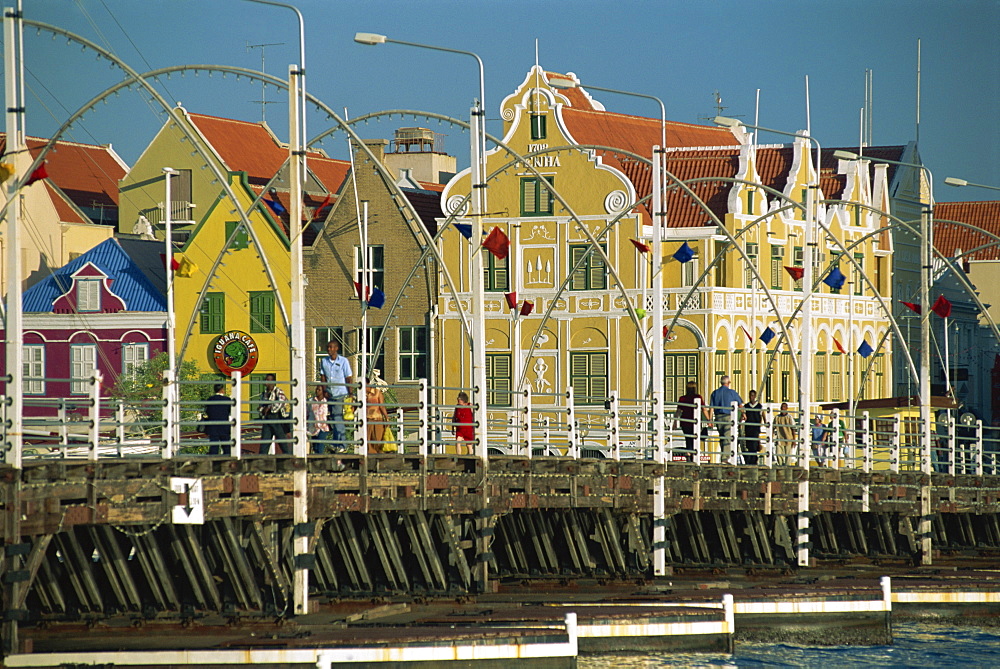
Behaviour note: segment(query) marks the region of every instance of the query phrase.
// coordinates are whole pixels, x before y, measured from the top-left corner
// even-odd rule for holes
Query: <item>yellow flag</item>
[[[179,265],[176,274],[182,277],[190,277],[198,270],[198,266],[185,255],[180,253]]]
[[[0,163],[0,184],[6,182],[13,174],[15,169],[13,165],[8,163]]]

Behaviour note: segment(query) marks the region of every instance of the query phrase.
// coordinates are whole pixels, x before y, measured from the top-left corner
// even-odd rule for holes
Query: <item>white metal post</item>
[[[419,423],[418,434],[418,448],[420,456],[426,457],[429,451],[430,437],[431,432],[430,427],[430,419],[431,413],[430,406],[430,393],[427,379],[421,378],[418,382],[418,419]]]
[[[524,387],[524,394],[523,427],[523,443],[525,450],[525,456],[530,459],[532,456],[533,442],[532,425],[533,411],[530,387]]]
[[[101,394],[100,389],[102,378],[100,372],[95,369],[91,379],[89,421],[90,419],[89,434],[89,445],[88,458],[96,461],[99,457],[100,425],[100,402]]]
[[[609,437],[609,446],[614,460],[620,460],[621,456],[620,408],[617,392],[611,391],[609,401],[609,418],[610,422]]]
[[[5,432],[5,462],[17,469],[21,469],[23,440],[23,322],[21,282],[21,244],[20,239],[21,197],[17,190],[27,177],[11,178],[6,182],[5,192],[8,202],[3,240],[6,252],[6,321],[5,326],[7,375],[10,379],[6,391],[8,427]],[[6,122],[6,153],[13,154],[15,164],[30,164],[30,155],[19,153],[25,149],[23,89],[21,85],[23,66],[21,59],[21,13],[15,9],[4,8],[4,55]]]
[[[242,385],[242,376],[240,371],[234,371],[232,374],[232,380],[233,392],[232,390],[233,403],[231,421],[233,425],[233,456],[238,460],[242,458],[242,394],[243,390]]]
[[[487,452],[488,436],[487,383],[486,370],[483,255],[486,251],[479,246],[473,250],[471,261],[472,315],[472,384],[476,398],[475,409],[477,428],[477,455],[486,466],[488,462]],[[471,110],[470,137],[471,159],[471,214],[473,221],[472,241],[477,245],[482,242],[483,228],[482,218],[486,210],[486,187],[482,152],[483,148],[481,134],[485,132],[482,100],[478,100]]]
[[[302,249],[302,183],[305,176],[305,154],[301,121],[301,107],[304,72],[293,64],[289,69],[289,179],[290,191],[289,214],[289,231],[291,271],[291,321],[290,325],[291,381],[293,427],[293,453],[296,458],[306,458],[309,449],[307,425],[307,399],[308,387],[305,362],[305,309]],[[293,580],[294,613],[300,615],[308,613],[308,596],[309,570],[305,564],[305,558],[309,555],[311,538],[310,533],[304,530],[308,522],[308,505],[307,468],[303,465],[293,473],[294,498],[293,503],[293,521],[295,525],[293,544],[295,560]]]
[[[171,417],[173,409],[172,392],[174,381],[173,373],[169,367],[162,373],[163,390],[162,388],[163,407],[161,415],[163,424],[161,435],[163,440],[162,458],[169,459],[173,457],[175,452],[175,446],[173,426],[174,422]]]
[[[176,357],[176,330],[174,296],[174,282],[172,224],[172,179],[179,171],[169,167],[163,167],[165,196],[164,207],[164,235],[167,314],[167,369],[169,377],[164,373],[166,404],[163,415],[166,422],[167,450],[171,457],[176,453],[179,442],[179,423],[180,413],[178,405],[180,395],[179,388],[178,367]]]

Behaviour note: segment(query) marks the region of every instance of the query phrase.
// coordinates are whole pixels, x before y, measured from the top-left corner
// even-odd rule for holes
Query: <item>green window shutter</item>
[[[605,289],[607,284],[606,277],[605,264],[603,258],[594,250],[589,259],[589,289]]]
[[[530,118],[531,126],[531,140],[538,140],[545,139],[547,135],[546,128],[546,116],[542,114],[531,114]]]
[[[248,248],[249,244],[249,236],[247,231],[240,221],[225,221],[225,234],[227,240],[233,239],[228,248],[232,250],[239,250]],[[234,237],[233,232],[238,229]]]
[[[550,189],[545,185],[538,181],[537,186],[538,190],[539,214],[551,214],[553,210],[552,205],[553,199]],[[550,177],[546,177],[546,181],[551,185],[554,180]]]
[[[511,354],[503,353],[499,354],[490,354],[486,355],[487,395],[487,405],[500,407],[510,406],[510,391],[512,387],[511,372],[512,365]]]
[[[523,216],[543,215],[552,213],[552,198],[549,189],[541,183],[539,179],[532,177],[521,178],[521,212]],[[552,177],[547,177],[548,184],[552,184]]]
[[[275,299],[272,291],[254,291],[250,293],[250,333],[270,333],[275,331],[274,313]]]
[[[202,303],[200,314],[200,329],[202,334],[222,334],[225,330],[225,294],[220,292],[215,292],[211,293],[206,293]]]
[[[522,215],[530,215],[536,213],[537,209],[537,183],[535,179],[529,178],[522,178],[521,183]]]
[[[581,260],[586,252],[587,246],[570,246],[570,269],[576,268],[573,272],[571,279],[570,286],[570,290],[585,290],[587,287],[586,265],[580,265]]]

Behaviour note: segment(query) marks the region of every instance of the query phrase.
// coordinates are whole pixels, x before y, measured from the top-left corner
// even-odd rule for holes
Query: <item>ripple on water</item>
[[[890,646],[857,647],[853,646],[822,647],[756,643],[738,644],[734,654],[663,654],[581,657],[578,664],[580,669],[714,668],[762,668],[820,667],[824,669],[884,669],[908,668],[929,669],[950,669],[963,665],[967,668],[1000,666],[1000,627],[964,627],[918,622],[906,622],[894,625],[895,644]]]

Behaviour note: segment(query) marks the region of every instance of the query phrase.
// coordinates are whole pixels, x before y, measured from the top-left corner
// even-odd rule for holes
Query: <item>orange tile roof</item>
[[[667,170],[682,181],[715,177],[734,178],[739,168],[739,147],[669,151],[667,155]],[[780,191],[784,190],[794,154],[790,146],[777,147],[760,147],[757,152],[757,171],[764,185]],[[699,227],[709,224],[710,216],[685,193],[673,188],[667,197],[668,227]],[[692,189],[721,220],[728,211],[728,197],[733,184],[725,181],[701,181],[691,185]],[[846,180],[845,176],[833,173],[837,161],[832,156],[834,149],[824,149],[821,159],[821,188],[826,199],[835,199],[841,196]],[[649,165],[619,156],[618,164],[633,183],[640,199],[651,192]],[[898,160],[904,147],[894,147],[869,147],[868,155]]]
[[[188,112],[188,117],[215,150],[229,170],[246,172],[250,183],[258,185],[267,183],[281,168],[288,156],[288,147],[280,144],[275,137],[264,124],[248,122],[193,113]],[[331,194],[337,192],[350,167],[349,161],[330,159],[321,152],[309,151],[307,155],[307,164]]]
[[[58,141],[46,156],[46,171],[51,182],[79,207],[118,207],[118,181],[123,178],[128,168],[117,156],[110,147],[66,141]],[[36,157],[49,140],[41,138],[29,137],[26,142],[32,156]],[[0,151],[6,151],[6,133],[0,133]]]
[[[48,181],[42,181],[56,210],[59,221],[63,223],[73,223],[84,224],[91,223],[90,219],[80,215],[77,209],[70,205],[66,198],[61,194]]]
[[[660,144],[662,137],[661,120],[608,112],[575,109],[564,106],[562,113],[567,127],[578,143],[609,146],[623,149],[650,158],[652,146]],[[666,129],[667,147],[698,147],[737,146],[738,142],[729,129],[668,121]]]
[[[967,251],[986,244],[995,243],[995,239],[984,233],[1000,236],[1000,201],[987,201],[936,203],[933,217],[938,221],[946,220],[960,222],[975,226],[984,232],[949,223],[936,222],[934,226],[934,247],[947,257],[953,258],[959,250]],[[975,252],[965,257],[966,260],[1000,260],[1000,245]]]

